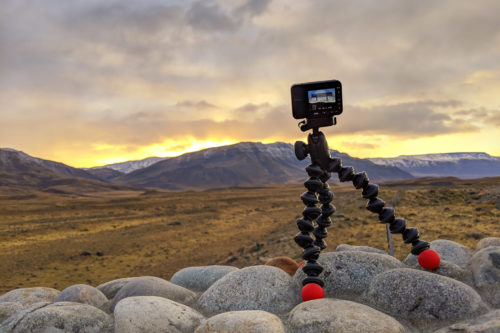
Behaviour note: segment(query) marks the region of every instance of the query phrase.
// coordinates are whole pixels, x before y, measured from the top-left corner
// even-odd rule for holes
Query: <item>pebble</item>
[[[271,313],[259,310],[246,310],[244,311],[231,311],[216,315],[210,318],[200,325],[195,331],[195,333],[237,332],[240,333],[284,333],[285,331],[283,324],[279,317]]]
[[[103,283],[96,287],[99,290],[109,299],[112,299],[121,288],[133,279],[135,279],[132,277],[130,278],[123,278],[117,279]]]
[[[273,266],[281,269],[287,273],[291,276],[295,276],[294,275],[299,267],[299,266],[296,261],[289,257],[283,256],[279,256],[281,257],[275,257],[268,260],[264,265]]]
[[[0,331],[8,333],[22,333],[26,332],[35,333],[68,332],[95,333],[102,333],[113,332],[113,322],[111,316],[91,305],[71,302],[61,302],[55,303],[39,302],[30,305],[13,315],[3,322]]]
[[[0,305],[0,323],[1,323],[9,317],[19,311],[23,308],[22,304],[18,302],[1,302]]]
[[[272,266],[258,265],[244,268],[230,273],[225,276],[216,282],[206,291],[201,296],[198,301],[198,306],[205,311],[209,313],[218,313],[230,311],[249,310],[261,310],[273,313],[282,313],[287,311],[294,307],[300,300],[299,289],[294,286],[291,277],[281,269]]]
[[[373,253],[386,254],[388,253],[384,251],[379,249],[367,246],[358,246],[346,244],[341,244],[337,246],[336,251],[336,252],[345,251],[359,251]]]
[[[405,332],[405,328],[395,319],[387,315],[368,306],[350,301],[325,298],[304,302],[296,306],[291,312],[289,316],[289,321],[292,332],[302,333],[355,332],[378,333],[394,333]]]
[[[232,266],[212,265],[207,266],[201,266],[184,268],[174,274],[170,280],[170,282],[188,289],[201,292],[206,290],[215,282],[227,274],[236,270],[238,270],[238,268]]]
[[[438,252],[441,259],[446,261],[451,262],[459,266],[463,266],[467,265],[472,256],[472,251],[468,248],[458,243],[448,240],[438,239],[430,242],[430,248]],[[418,257],[410,253],[407,258],[402,262],[410,266],[412,266],[418,263]]]
[[[189,305],[195,302],[196,298],[196,294],[194,292],[165,280],[160,278],[149,276],[135,278],[120,289],[113,299],[110,309],[113,311],[117,303],[122,299],[133,296],[157,296],[166,298],[180,303]]]
[[[495,310],[483,315],[473,319],[453,324],[445,328],[442,328],[434,333],[496,333],[500,332],[500,310]]]
[[[126,298],[118,302],[114,310],[115,324],[115,332],[126,333],[153,332],[186,333],[191,333],[205,319],[203,315],[191,308],[185,305],[162,297],[152,296],[135,296]]]
[[[391,269],[405,267],[400,261],[388,255],[358,251],[343,251],[339,252],[329,252],[321,254],[318,262],[324,269],[320,276],[325,283],[324,289],[325,293],[325,297],[329,297],[356,300],[359,301],[362,294],[369,286],[371,281],[376,275]],[[301,290],[302,286],[302,280],[307,276],[300,268],[293,278],[295,284],[297,289]]]
[[[106,296],[100,291],[96,288],[89,285],[81,284],[76,284],[78,285],[73,285],[65,289],[58,294],[54,300],[54,302],[74,302],[88,304],[93,306],[102,310],[106,310],[106,305],[108,304],[108,300]]]
[[[366,300],[376,308],[397,318],[403,318],[422,328],[433,329],[447,321],[456,321],[486,313],[487,307],[475,290],[464,283],[439,275],[413,269],[404,268],[391,270],[378,275],[373,279],[365,296]]]
[[[0,297],[0,302],[16,302],[20,303],[24,306],[39,302],[43,302],[45,301],[49,302],[53,302],[55,298],[61,291],[51,288],[39,287],[34,287],[32,288],[25,288],[15,289],[6,293]]]
[[[498,237],[486,237],[488,238],[484,238],[479,241],[476,246],[476,251],[482,250],[483,249],[487,247],[494,246],[500,246],[500,238]]]

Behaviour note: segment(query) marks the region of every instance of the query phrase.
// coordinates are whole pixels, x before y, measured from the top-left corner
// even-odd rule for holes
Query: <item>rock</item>
[[[291,276],[293,276],[299,267],[299,266],[296,261],[289,257],[283,256],[278,257],[272,258],[265,263],[265,265],[272,266],[276,267],[281,269],[287,273]]]
[[[361,295],[368,287],[372,279],[378,274],[391,269],[405,267],[402,263],[393,257],[376,253],[370,253],[358,251],[342,251],[340,252],[329,252],[321,254],[318,261],[324,269],[320,276],[325,283],[324,289],[325,293],[325,297],[341,298],[359,301]],[[293,278],[296,286],[300,291],[302,287],[302,280],[307,276],[300,268]]]
[[[487,333],[500,332],[500,310],[495,310],[474,319],[460,322],[439,330],[434,333]]]
[[[430,248],[438,252],[440,256],[441,260],[448,261],[460,266],[465,266],[472,257],[472,251],[468,248],[458,243],[447,240],[440,239],[430,242]],[[412,266],[418,263],[418,256],[412,255],[414,254],[409,254],[403,262],[404,263],[410,266]]]
[[[170,280],[172,283],[194,291],[206,291],[213,283],[227,274],[236,270],[238,270],[238,268],[231,266],[211,265],[209,266],[201,266],[184,268],[174,274]]]
[[[373,279],[365,296],[368,303],[384,312],[399,318],[405,319],[427,331],[438,328],[450,323],[482,314],[486,311],[487,307],[475,290],[463,283],[450,278],[414,269],[405,268],[391,270],[378,275]]]
[[[78,285],[73,285],[63,290],[54,300],[54,302],[72,302],[88,304],[93,306],[102,310],[106,310],[105,306],[107,305],[108,301],[107,297],[100,291],[95,287],[83,284],[76,284]]]
[[[299,290],[292,283],[292,278],[282,270],[275,267],[262,265],[257,265],[244,268],[230,273],[226,275],[213,284],[208,290],[203,293],[198,301],[198,306],[205,311],[212,313],[218,313],[230,311],[247,310],[262,310],[273,313],[282,313],[288,311],[300,301]]]
[[[490,246],[478,251],[473,257],[470,265],[473,275],[475,285],[485,300],[487,301],[496,308],[500,308],[500,246]]]
[[[264,332],[269,333],[284,333],[285,331],[282,322],[276,315],[260,310],[247,310],[245,311],[231,311],[216,315],[210,318],[200,325],[195,331],[195,333],[237,332],[242,333],[260,333]]]
[[[17,302],[1,302],[0,305],[0,323],[1,323],[9,317],[14,314],[21,310],[23,307],[21,303]]]
[[[22,288],[13,290],[8,292],[0,297],[0,302],[19,302],[24,306],[39,302],[43,302],[45,301],[49,302],[53,302],[54,298],[60,293],[60,291],[52,288],[35,287],[33,288]]]
[[[484,238],[479,241],[476,246],[476,251],[478,251],[490,246],[500,246],[500,238],[498,237],[486,237],[488,238]]]
[[[423,268],[417,263],[412,268],[433,273],[440,275],[449,277],[456,280],[463,282],[469,285],[473,286],[473,278],[472,273],[470,270],[447,261],[442,260],[437,268],[432,270],[427,270]]]
[[[302,333],[341,332],[378,332],[382,333],[401,332],[405,331],[404,327],[395,319],[368,306],[350,301],[327,298],[304,302],[298,305],[290,312],[289,319],[290,328],[292,332]]]
[[[113,322],[111,317],[104,312],[94,307],[87,304],[68,302],[51,303],[45,302],[39,302],[31,305],[5,320],[0,328],[0,332],[7,332],[11,333],[22,332],[40,333],[57,332],[71,332],[99,333],[112,332],[113,328]]]
[[[117,279],[98,285],[100,286],[95,287],[102,292],[108,299],[112,299],[121,288],[133,279],[135,279],[132,277],[130,278],[125,278]]]
[[[111,311],[113,311],[117,303],[124,298],[134,296],[157,296],[166,298],[181,303],[189,305],[195,302],[196,297],[195,293],[187,289],[160,278],[149,276],[135,278],[120,289],[114,298],[111,304]]]
[[[357,246],[346,244],[341,244],[337,246],[336,251],[336,252],[347,251],[359,251],[373,253],[386,254],[388,253],[384,251],[379,249],[367,246]]]
[[[117,303],[114,311],[115,323],[115,332],[125,333],[140,332],[158,332],[181,333],[193,332],[196,327],[204,320],[204,316],[193,309],[187,306],[165,298],[154,296],[136,296],[125,298]]]

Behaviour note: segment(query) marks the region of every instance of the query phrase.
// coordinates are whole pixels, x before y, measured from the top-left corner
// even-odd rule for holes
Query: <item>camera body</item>
[[[342,89],[340,81],[336,80],[330,80],[328,81],[322,81],[298,84],[293,85],[291,88],[292,110],[294,119],[305,119],[313,127],[333,126],[333,117],[342,113]]]

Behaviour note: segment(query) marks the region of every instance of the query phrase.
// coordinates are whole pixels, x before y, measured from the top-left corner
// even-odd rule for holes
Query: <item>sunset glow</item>
[[[195,1],[7,1],[2,3],[0,46],[0,147],[21,150],[33,156],[62,162],[75,167],[88,167],[155,156],[165,157],[243,141],[289,142],[306,139],[291,114],[290,86],[295,83],[332,79],[339,79],[343,85],[344,113],[338,117],[338,125],[324,129],[332,148],[357,157],[388,157],[413,154],[455,152],[484,152],[500,157],[500,3],[496,1],[453,2],[441,1],[403,2],[329,1],[288,2],[283,0]]]

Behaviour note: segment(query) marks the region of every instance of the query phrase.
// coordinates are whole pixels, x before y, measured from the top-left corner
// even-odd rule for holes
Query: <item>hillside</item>
[[[303,161],[297,161],[292,144],[282,143],[265,144],[250,142],[245,142],[232,145],[207,149],[183,155],[158,162],[148,167],[140,169],[113,179],[115,183],[147,187],[156,187],[173,190],[188,189],[202,189],[238,186],[258,186],[281,183],[291,183],[305,180],[307,175],[304,169],[309,162],[309,158]],[[333,157],[341,157],[344,165],[349,165],[360,171],[366,171],[372,180],[377,181],[412,178],[411,175],[395,167],[385,166],[379,166],[367,160],[354,158],[336,151],[331,151]],[[332,181],[337,182],[335,176]]]

